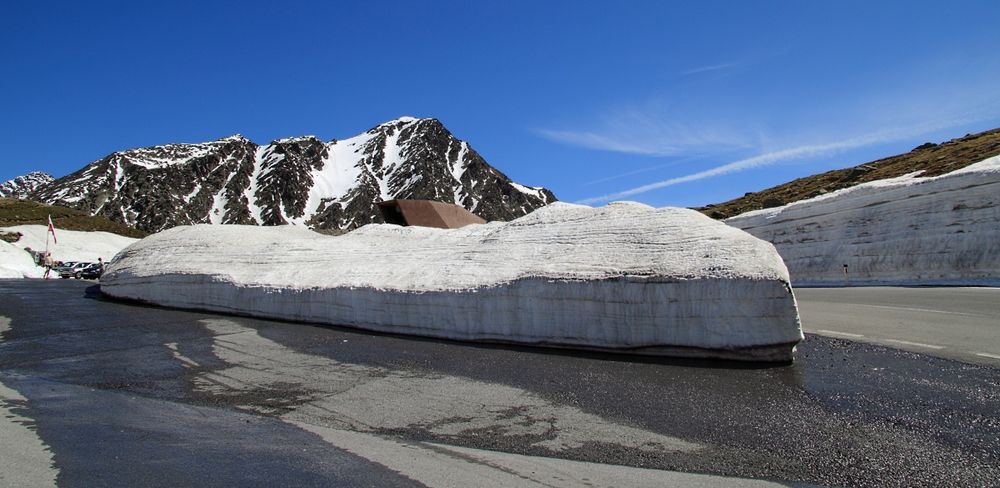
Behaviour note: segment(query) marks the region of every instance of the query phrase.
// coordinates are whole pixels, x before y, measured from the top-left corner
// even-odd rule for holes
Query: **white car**
[[[85,268],[89,267],[93,263],[85,262],[75,262],[72,266],[68,266],[64,267],[59,270],[59,274],[60,278],[80,278],[80,274]]]

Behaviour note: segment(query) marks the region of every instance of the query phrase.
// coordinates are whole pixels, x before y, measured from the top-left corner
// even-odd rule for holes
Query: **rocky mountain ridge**
[[[0,198],[17,198],[21,199],[25,198],[41,186],[51,183],[55,179],[50,175],[43,172],[32,172],[7,181],[0,184]]]
[[[547,188],[522,186],[488,164],[469,144],[454,137],[438,120],[404,117],[380,125],[352,138],[324,142],[313,136],[291,137],[260,146],[238,134],[203,144],[170,144],[115,152],[67,176],[35,188],[26,197],[44,203],[72,207],[150,232],[191,223],[280,225],[295,224],[321,229],[352,229],[368,223],[382,221],[376,203],[394,198],[425,199],[457,204],[488,220],[511,220],[557,200]]]

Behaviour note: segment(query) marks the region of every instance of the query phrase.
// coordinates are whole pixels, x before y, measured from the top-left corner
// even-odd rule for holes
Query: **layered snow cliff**
[[[790,360],[792,348],[802,337],[785,266],[771,245],[689,209],[656,209],[639,204],[619,203],[597,209],[557,203],[515,220],[447,230],[372,224],[340,237],[323,236],[304,229],[201,225],[176,227],[139,241],[119,254],[102,279],[102,290],[109,295],[164,305],[351,326],[375,330],[470,340],[483,340],[632,351],[779,360]]]
[[[746,213],[726,220],[730,224],[774,244],[788,266],[793,284],[797,286],[830,286],[876,284],[928,285],[1000,285],[1000,155],[941,176],[922,178],[917,174],[867,183],[789,205]]]
[[[487,163],[469,144],[454,137],[438,120],[405,117],[379,125],[362,134],[347,139],[324,142],[312,136],[285,138],[260,146],[239,135],[199,144],[173,144],[116,152],[72,174],[37,189],[29,196],[36,201],[80,209],[152,233],[177,225],[198,223],[272,225],[294,224],[326,229],[350,229],[382,220],[376,203],[396,198],[432,200],[457,204],[487,220],[510,220],[556,200],[549,190],[517,184]]]

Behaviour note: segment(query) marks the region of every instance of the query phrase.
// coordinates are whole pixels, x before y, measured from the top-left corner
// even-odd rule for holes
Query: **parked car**
[[[63,267],[58,270],[60,278],[80,278],[80,274],[84,268],[85,268],[95,263],[81,262],[75,262],[72,266],[68,267]]]
[[[57,275],[61,275],[62,271],[73,267],[78,262],[69,261],[67,262],[60,262],[56,263],[56,265],[52,267],[52,272]]]
[[[84,279],[99,279],[103,272],[104,267],[102,263],[92,263],[80,271],[79,272],[77,277]]]

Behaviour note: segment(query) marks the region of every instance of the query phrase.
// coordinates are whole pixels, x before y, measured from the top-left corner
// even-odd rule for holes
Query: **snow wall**
[[[794,286],[897,285],[977,285],[1000,286],[1000,160],[997,156],[942,176],[922,178],[915,174],[863,184],[781,207],[750,212],[725,220],[729,224],[774,244],[786,263]]]
[[[144,239],[122,251],[108,267],[101,281],[102,291],[111,296],[169,306],[356,327],[371,330],[455,339],[600,349],[634,353],[776,361],[791,361],[794,345],[803,338],[785,266],[772,245],[692,210],[619,203],[598,208],[556,203],[515,220],[447,229],[371,224],[341,236],[326,236],[298,227],[215,226],[205,225],[175,227]]]

